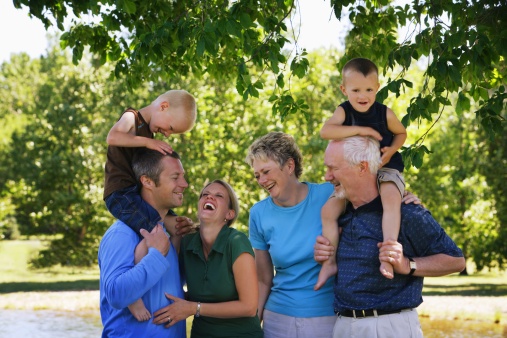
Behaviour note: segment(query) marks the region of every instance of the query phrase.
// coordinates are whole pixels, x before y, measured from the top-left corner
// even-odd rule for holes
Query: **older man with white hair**
[[[383,210],[377,183],[377,170],[380,165],[379,145],[377,141],[369,137],[356,136],[339,140],[331,141],[326,149],[324,162],[327,168],[325,179],[335,186],[335,196],[349,200],[345,213],[338,219],[342,230],[336,256],[338,268],[334,286],[334,306],[337,318],[332,338],[351,337],[423,337],[416,309],[422,302],[423,277],[440,276],[461,271],[466,267],[463,253],[424,207],[413,204],[401,204],[401,227],[398,240],[383,242],[382,225],[382,216]],[[328,240],[319,236],[315,248],[315,260],[324,261],[333,251]],[[395,275],[393,279],[387,279],[378,273],[380,260],[393,264]]]

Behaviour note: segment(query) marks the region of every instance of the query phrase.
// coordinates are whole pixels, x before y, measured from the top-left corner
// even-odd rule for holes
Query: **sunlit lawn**
[[[481,273],[465,276],[454,275],[442,277],[430,278],[425,278],[424,283],[423,295],[442,296],[444,295],[449,296],[507,296],[507,272],[481,272]]]
[[[55,310],[80,311],[80,314],[96,317],[99,324],[99,306],[98,302],[99,272],[97,267],[87,268],[72,268],[56,267],[48,269],[31,269],[28,262],[44,245],[41,241],[34,239],[30,240],[10,241],[0,241],[0,261],[4,264],[0,264],[0,309]],[[425,278],[425,285],[422,296],[464,296],[471,297],[476,296],[501,298],[507,300],[507,274],[503,272],[484,272],[467,276],[452,275],[447,277]],[[464,318],[473,313],[474,309],[462,309],[467,313]],[[187,328],[190,329],[192,318],[187,319]],[[423,319],[423,326],[427,325]],[[424,318],[424,311],[421,311]],[[433,326],[435,322],[431,321]]]
[[[54,291],[77,290],[97,290],[99,286],[99,272],[97,267],[83,269],[82,268],[55,267],[48,269],[31,269],[29,265],[29,260],[36,256],[37,252],[45,246],[38,240],[24,240],[22,241],[0,241],[0,258],[2,262],[0,266],[0,293],[23,291]]]
[[[55,267],[48,269],[31,269],[28,262],[45,245],[38,240],[21,240],[19,241],[0,241],[0,259],[3,263],[0,267],[0,309],[35,310],[68,311],[79,311],[79,316],[86,316],[95,318],[97,325],[101,327],[99,308],[99,271],[97,267],[89,268],[79,268]],[[193,317],[187,318],[187,332],[189,333]]]
[[[0,293],[23,291],[52,291],[81,290],[98,290],[99,271],[97,267],[87,268],[78,268],[56,267],[45,269],[31,269],[28,262],[44,245],[41,241],[35,240],[0,241],[0,259],[2,263],[0,267]],[[482,272],[482,273],[466,276],[453,275],[445,277],[431,278],[425,278],[424,295],[488,296],[507,296],[507,273],[493,272]]]

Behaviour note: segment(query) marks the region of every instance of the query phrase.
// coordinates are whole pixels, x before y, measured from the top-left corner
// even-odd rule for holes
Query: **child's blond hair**
[[[188,119],[189,129],[191,129],[195,123],[197,115],[196,102],[194,97],[190,93],[185,90],[170,90],[158,96],[153,102],[153,104],[158,105],[162,102],[165,101],[169,102],[170,109],[177,109],[183,112]]]

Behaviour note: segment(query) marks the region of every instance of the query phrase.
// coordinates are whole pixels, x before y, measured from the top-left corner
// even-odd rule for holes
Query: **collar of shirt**
[[[230,228],[225,224],[220,231],[208,255],[210,255],[214,251],[220,253],[224,253],[227,243],[228,231]],[[202,251],[203,246],[201,237],[198,232],[190,241],[186,247],[185,250],[189,251],[193,251],[193,253],[199,255]]]
[[[351,213],[362,212],[377,211],[381,211],[384,209],[383,208],[380,195],[376,195],[378,196],[368,203],[365,204],[357,208],[357,209],[352,206],[352,203],[347,203],[346,209],[346,213],[351,212]]]

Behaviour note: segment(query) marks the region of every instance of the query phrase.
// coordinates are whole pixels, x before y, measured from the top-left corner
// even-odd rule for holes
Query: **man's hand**
[[[321,263],[329,259],[333,253],[335,248],[331,245],[329,240],[322,236],[318,236],[316,239],[316,242],[314,246],[314,258],[316,262]]]
[[[162,226],[159,223],[150,233],[144,229],[140,229],[140,234],[145,238],[148,248],[152,247],[156,249],[164,256],[166,256],[170,248],[170,244],[169,239]]]
[[[183,236],[190,233],[194,233],[196,231],[196,227],[195,227],[193,222],[190,218],[182,216],[176,216],[175,222],[176,221],[175,227],[177,236]]]
[[[410,268],[408,264],[408,260],[403,253],[403,249],[402,245],[398,242],[393,240],[389,240],[378,244],[379,250],[379,260],[390,263],[393,267],[395,273],[407,275],[410,271]]]
[[[422,205],[421,201],[417,196],[412,193],[408,191],[405,191],[402,199],[402,203],[407,204],[413,203],[415,204]]]
[[[170,233],[171,237],[176,236],[183,236],[187,234],[195,232],[196,229],[193,222],[190,218],[183,216],[175,216],[169,215],[164,218],[164,224],[168,232]]]

